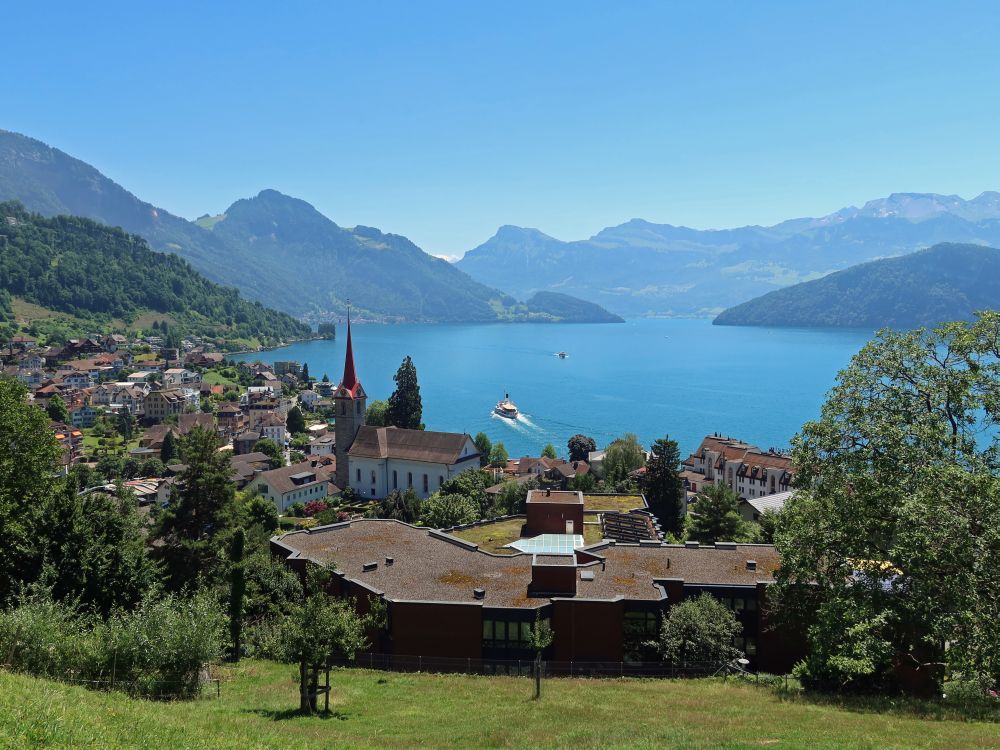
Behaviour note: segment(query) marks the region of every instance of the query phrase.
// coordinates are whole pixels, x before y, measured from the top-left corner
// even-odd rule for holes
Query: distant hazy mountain
[[[583,323],[606,323],[625,322],[622,318],[595,304],[568,295],[552,292],[536,292],[525,304],[529,316],[546,316],[559,320],[570,320]]]
[[[86,163],[28,137],[0,130],[0,200],[20,200],[28,209],[49,216],[64,214],[84,216],[143,236],[154,249],[181,255],[210,280],[237,287],[250,298],[295,315],[320,318],[344,312],[348,297],[357,311],[375,319],[436,322],[487,322],[501,320],[580,320],[531,309],[489,284],[476,282],[455,266],[427,254],[404,237],[367,227],[341,228],[305,202],[268,189],[253,198],[237,201],[222,215],[191,222],[142,201]],[[600,317],[589,308],[562,304],[558,308],[587,317]]]
[[[975,311],[1000,308],[1000,250],[978,245],[944,243],[908,255],[865,263],[821,278],[772,292],[724,311],[713,322],[721,325],[840,327],[881,327],[910,328],[933,325],[946,321],[971,318]]]
[[[932,194],[895,194],[819,218],[792,219],[770,227],[751,226],[725,230],[701,230],[652,223],[638,219],[604,230],[587,240],[564,242],[534,229],[504,226],[490,240],[467,253],[457,265],[475,279],[488,282],[519,298],[543,290],[558,291],[588,299],[622,315],[708,315],[767,292],[823,276],[861,262],[908,253],[942,242],[964,242],[1000,246],[1000,193],[987,192],[971,200]]]

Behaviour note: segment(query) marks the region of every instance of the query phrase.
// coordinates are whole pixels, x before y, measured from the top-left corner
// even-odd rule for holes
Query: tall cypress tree
[[[681,532],[685,510],[685,491],[680,471],[680,455],[678,445],[676,441],[666,437],[655,441],[651,449],[651,458],[647,461],[644,482],[644,490],[652,511],[656,515],[664,529],[676,535]]]
[[[422,405],[416,370],[410,356],[406,356],[394,377],[396,389],[389,398],[388,421],[390,425],[401,428],[412,429],[423,429],[422,418]]]
[[[176,458],[177,450],[176,441],[172,430],[168,430],[165,436],[161,447],[160,456],[161,461],[165,464],[169,464]]]

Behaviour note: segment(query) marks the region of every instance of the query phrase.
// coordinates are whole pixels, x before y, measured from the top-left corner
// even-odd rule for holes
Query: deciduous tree
[[[588,460],[589,453],[596,450],[596,443],[594,439],[588,436],[581,434],[576,434],[569,439],[567,444],[570,461]]]
[[[930,332],[880,332],[839,376],[818,421],[807,423],[792,445],[797,490],[785,505],[775,542],[783,558],[776,593],[786,613],[800,615],[809,626],[811,648],[804,675],[818,684],[836,687],[872,687],[892,683],[900,668],[917,670],[931,690],[945,668],[996,684],[1000,679],[1000,525],[1000,313],[991,310],[971,322],[949,323]]]
[[[742,627],[731,610],[708,593],[704,593],[694,598],[686,599],[672,606],[662,625],[659,640],[652,644],[658,650],[665,661],[678,666],[688,665],[700,668],[708,668],[724,664],[743,655],[732,643],[742,633]]]
[[[489,437],[483,432],[478,432],[474,439],[474,442],[480,454],[480,465],[484,467],[489,464],[489,459],[492,448],[492,443]]]

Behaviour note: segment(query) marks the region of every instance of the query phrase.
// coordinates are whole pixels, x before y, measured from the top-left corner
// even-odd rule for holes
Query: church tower
[[[361,426],[365,425],[367,396],[357,377],[354,363],[350,321],[350,314],[348,314],[347,340],[344,375],[333,396],[335,404],[336,483],[339,488],[346,489],[351,483],[348,452]]]

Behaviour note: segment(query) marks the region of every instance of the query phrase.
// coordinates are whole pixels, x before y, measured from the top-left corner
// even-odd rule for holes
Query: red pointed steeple
[[[350,319],[350,313],[348,309],[348,317],[347,340],[344,373],[339,387],[350,391],[353,396],[359,384],[356,374],[353,354]]]

